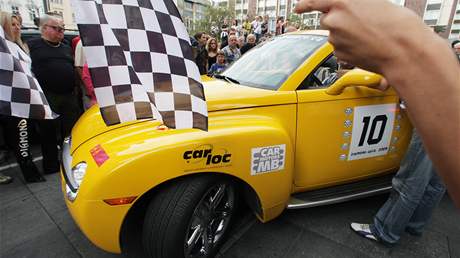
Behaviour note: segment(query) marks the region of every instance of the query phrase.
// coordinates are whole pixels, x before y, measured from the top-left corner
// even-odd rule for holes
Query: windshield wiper
[[[223,79],[231,83],[239,84],[241,83],[237,80],[230,77],[219,74],[215,74],[214,77],[218,79]]]

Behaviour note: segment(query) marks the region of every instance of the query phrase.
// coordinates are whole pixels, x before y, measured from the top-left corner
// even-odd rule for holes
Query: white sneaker
[[[350,226],[352,230],[359,234],[359,235],[374,241],[379,242],[378,238],[371,232],[369,224],[351,223]]]

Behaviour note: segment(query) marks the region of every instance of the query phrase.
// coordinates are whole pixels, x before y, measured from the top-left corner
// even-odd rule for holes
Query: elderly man
[[[32,39],[27,43],[29,47],[32,61],[32,69],[43,90],[52,110],[60,116],[56,121],[44,120],[39,122],[39,128],[42,142],[43,162],[44,173],[49,174],[59,172],[58,151],[57,147],[58,143],[56,132],[60,132],[62,137],[69,135],[73,126],[81,112],[78,102],[76,91],[74,65],[71,51],[71,47],[63,42],[65,29],[62,19],[57,17],[47,15],[40,19],[41,38]]]
[[[244,54],[256,45],[256,36],[253,34],[249,34],[247,38],[247,43],[242,46],[240,50],[242,56]]]
[[[230,64],[236,60],[241,56],[241,53],[239,49],[238,48],[238,40],[236,35],[230,35],[228,41],[228,46],[225,47],[221,50],[224,52],[225,58],[227,64]]]

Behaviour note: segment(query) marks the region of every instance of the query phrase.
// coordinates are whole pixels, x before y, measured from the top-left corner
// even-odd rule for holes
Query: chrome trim
[[[296,209],[307,208],[325,205],[348,201],[356,199],[385,193],[391,190],[391,185],[386,187],[380,188],[352,194],[344,196],[330,198],[318,201],[310,201],[312,202],[302,200],[291,196],[287,209]]]
[[[62,162],[63,174],[66,184],[66,188],[67,196],[72,202],[74,200],[78,191],[78,187],[72,175],[71,174],[72,170],[71,166],[72,162],[72,158],[70,154],[71,143],[71,139],[70,137],[66,137],[63,142],[62,158]],[[69,198],[72,196],[74,198]]]
[[[75,200],[78,192],[72,192],[72,190],[68,187],[70,186],[66,184],[66,196],[69,201],[72,202]]]

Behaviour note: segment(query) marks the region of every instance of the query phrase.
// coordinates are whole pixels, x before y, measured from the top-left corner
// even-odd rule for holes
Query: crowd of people
[[[369,1],[365,0],[346,1],[342,0],[300,0],[296,7],[297,13],[317,10],[323,12],[322,25],[331,32],[329,40],[335,47],[335,55],[344,62],[382,74],[385,78],[382,89],[391,84],[404,100],[410,117],[416,129],[403,165],[393,180],[393,191],[385,205],[378,212],[371,224],[352,223],[350,227],[364,237],[386,244],[395,244],[404,231],[417,235],[421,234],[434,209],[444,193],[446,185],[455,203],[460,207],[460,165],[458,157],[460,150],[459,130],[460,120],[460,75],[459,71],[460,41],[454,41],[451,49],[413,14],[384,0]],[[42,145],[44,174],[59,172],[58,152],[59,140],[55,135],[67,135],[81,112],[81,106],[77,92],[79,88],[87,89],[84,94],[89,98],[85,108],[94,103],[90,79],[86,83],[84,77],[88,76],[85,61],[81,57],[81,43],[74,42],[74,53],[70,44],[63,44],[64,25],[59,17],[47,16],[40,20],[41,37],[23,44],[20,37],[21,17],[1,12],[0,20],[6,39],[17,45],[30,59],[26,60],[37,78],[54,112],[61,116],[57,121],[46,120],[38,121],[9,117],[1,117],[7,143],[14,152],[27,182],[45,181],[34,164],[29,149],[18,146],[18,137],[24,137],[24,130],[29,131],[36,126]],[[259,16],[253,21],[245,20],[241,26],[234,22],[221,28],[220,41],[203,32],[196,33],[192,40],[193,54],[201,74],[217,74],[268,36],[267,19]],[[276,35],[295,29],[289,26],[289,21],[279,18],[276,23]],[[12,181],[10,177],[0,174],[0,184]],[[456,52],[457,61],[452,54],[452,48]],[[387,47],[381,48],[383,41]],[[428,73],[425,67],[431,67]]]
[[[221,28],[215,30],[211,33],[201,32],[196,33],[191,40],[195,60],[202,75],[206,74],[211,75],[222,72],[226,67],[239,58],[256,45],[265,41],[274,36],[298,30],[295,26],[290,25],[288,20],[285,21],[283,17],[279,17],[276,22],[276,27],[275,34],[272,34],[269,29],[268,16],[256,16],[252,23],[249,19],[245,19],[241,25],[238,25],[238,20],[233,20],[231,27],[226,19]],[[221,63],[218,63],[218,55],[222,55]],[[215,33],[215,37],[210,36]]]
[[[5,33],[5,38],[19,48],[27,63],[37,79],[51,108],[59,117],[54,120],[41,120],[20,118],[8,116],[0,116],[0,127],[3,133],[3,139],[0,143],[0,162],[5,163],[12,152],[15,156],[26,182],[41,182],[45,180],[34,163],[30,148],[33,135],[40,141],[43,158],[43,174],[50,174],[58,172],[60,168],[59,159],[59,148],[64,136],[69,135],[73,126],[83,111],[87,109],[96,103],[96,99],[89,70],[85,58],[80,38],[76,37],[70,42],[64,38],[65,27],[62,18],[52,15],[46,15],[39,20],[40,37],[33,38],[23,43],[21,37],[22,20],[20,15],[12,14],[1,11],[1,25]],[[195,34],[191,41],[194,58],[201,74],[207,74],[212,75],[220,73],[229,65],[259,43],[273,36],[269,33],[268,24],[268,17],[257,16],[251,23],[247,18],[239,27],[237,19],[233,21],[231,27],[226,20],[219,30],[219,37],[212,37],[208,34],[203,32]],[[288,22],[279,17],[276,26],[278,35],[287,31]],[[0,174],[0,184],[5,184],[12,181],[12,177]]]

